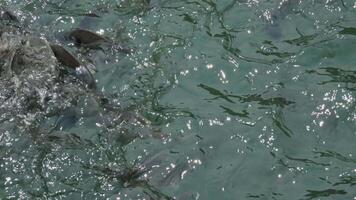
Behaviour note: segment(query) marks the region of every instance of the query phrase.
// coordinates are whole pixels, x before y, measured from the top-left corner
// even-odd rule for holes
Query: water
[[[75,1],[57,0],[53,1],[37,0],[33,1],[1,1],[7,8],[15,13],[32,34],[39,35],[63,45],[85,61],[93,63],[97,69],[96,77],[98,90],[110,95],[128,111],[124,116],[126,122],[107,127],[119,114],[105,115],[95,110],[95,104],[88,96],[75,108],[85,114],[62,130],[58,128],[49,135],[45,128],[28,133],[17,129],[15,124],[5,120],[0,124],[0,198],[6,199],[217,199],[356,199],[356,164],[355,152],[356,133],[356,113],[355,106],[356,72],[354,55],[356,51],[356,2],[351,0],[272,1],[268,0],[189,0],[175,1],[167,0]],[[61,38],[62,33],[82,26],[92,31],[99,32],[119,44],[134,50],[131,55],[108,49],[87,51],[76,47]],[[50,118],[41,122],[47,129],[55,120]],[[87,13],[93,13],[101,18],[87,17]]]

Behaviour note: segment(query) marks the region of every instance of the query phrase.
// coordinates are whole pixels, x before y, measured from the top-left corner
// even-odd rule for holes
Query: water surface
[[[356,2],[351,0],[272,1],[268,0],[123,0],[79,1],[55,0],[35,0],[31,1],[0,1],[20,18],[23,26],[27,26],[31,33],[56,41],[96,66],[98,72],[95,74],[98,90],[114,95],[119,105],[149,121],[149,125],[142,127],[130,122],[112,127],[101,126],[97,117],[83,115],[77,122],[53,138],[35,138],[39,133],[27,133],[17,129],[11,121],[5,121],[0,123],[0,198],[6,199],[216,199],[356,199],[356,146],[356,59]],[[116,51],[79,49],[62,38],[64,32],[80,27],[102,34],[118,43],[133,49],[133,53],[127,55]],[[90,103],[78,104],[78,109],[90,109]],[[53,122],[53,118],[41,122],[45,128]],[[100,17],[89,17],[88,13],[93,13]],[[112,116],[104,116],[109,122]]]

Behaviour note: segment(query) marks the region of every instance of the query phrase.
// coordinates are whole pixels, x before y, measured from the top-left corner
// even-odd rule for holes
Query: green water
[[[278,8],[279,0],[123,0],[119,1],[109,0],[94,1],[84,0],[9,0],[0,2],[17,15],[32,34],[39,35],[62,44],[73,52],[84,54],[79,48],[58,39],[59,34],[84,25],[88,29],[101,33],[107,37],[134,50],[132,54],[127,55],[112,51],[92,51],[82,56],[94,64],[98,71],[95,75],[99,90],[109,94],[115,94],[118,102],[149,121],[149,125],[142,128],[130,123],[119,125],[126,131],[119,131],[115,128],[102,128],[95,117],[83,117],[72,127],[67,130],[64,139],[35,139],[33,135],[14,131],[14,127],[5,121],[0,126],[0,199],[212,199],[341,199],[356,199],[356,93],[356,2],[352,0],[313,0],[303,1],[291,0]],[[85,14],[96,13],[100,18],[88,20]]]

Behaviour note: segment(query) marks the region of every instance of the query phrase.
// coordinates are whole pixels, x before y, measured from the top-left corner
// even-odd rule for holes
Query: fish
[[[7,85],[6,91],[0,90],[1,112],[7,112],[6,110],[12,110],[17,113],[16,117],[25,121],[29,119],[28,115],[34,120],[41,119],[42,117],[54,115],[61,113],[69,107],[74,106],[77,98],[81,95],[87,93],[87,89],[80,84],[76,79],[84,83],[90,88],[95,88],[95,81],[91,72],[63,47],[59,45],[50,43],[47,39],[23,32],[16,27],[6,26],[2,26],[0,40],[0,56],[1,64],[0,85]],[[71,123],[75,119],[68,115],[64,120],[66,125]],[[32,124],[32,122],[25,122],[25,124]]]
[[[96,46],[101,44],[102,43],[110,43],[110,40],[100,35],[87,30],[81,29],[78,28],[70,32],[69,35],[70,39],[72,39],[77,45],[90,46]]]
[[[0,23],[0,112],[6,114],[6,120],[23,129],[29,128],[42,129],[41,123],[44,123],[44,129],[54,124],[46,124],[45,119],[59,119],[55,124],[61,130],[67,131],[76,125],[78,120],[82,117],[89,118],[102,122],[103,126],[112,129],[117,129],[121,134],[124,130],[123,124],[140,124],[139,128],[142,126],[150,126],[149,122],[145,123],[140,116],[129,109],[125,110],[117,102],[117,95],[112,95],[96,90],[96,82],[91,65],[73,55],[67,48],[57,41],[53,42],[47,39],[46,36],[38,36],[34,33],[27,31],[25,27],[21,26],[21,22],[16,25]],[[70,34],[82,44],[102,43],[102,42],[111,44],[111,40],[92,32],[80,29],[78,29]],[[80,104],[84,107],[89,110],[85,117],[81,111],[79,113],[77,109]],[[88,106],[88,98],[92,103]],[[6,20],[12,18],[7,16]],[[126,138],[128,142],[132,140]],[[136,133],[132,137],[136,137]]]
[[[51,44],[50,46],[53,52],[57,59],[60,63],[73,69],[74,69],[80,66],[80,64],[78,60],[70,53],[63,47],[61,45],[55,44]]]
[[[110,39],[85,29],[78,28],[69,32],[68,37],[71,40],[78,46],[80,46],[92,49],[99,49],[108,46],[117,50],[124,53],[128,54],[134,51],[133,50],[133,49],[125,47],[119,44],[115,44],[115,42]]]
[[[63,47],[61,45],[55,44],[51,44],[50,46],[54,54],[59,62],[64,65],[68,67],[74,71],[75,76],[86,84],[88,88],[93,89],[95,89],[96,85],[95,79],[90,71],[85,65],[81,65],[79,61],[70,53]]]

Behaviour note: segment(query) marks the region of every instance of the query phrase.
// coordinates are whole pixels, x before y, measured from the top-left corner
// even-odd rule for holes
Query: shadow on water
[[[207,91],[215,97],[206,100],[210,102],[214,100],[221,99],[233,104],[238,103],[233,100],[237,99],[241,104],[247,104],[256,103],[257,108],[259,109],[276,110],[271,112],[271,118],[274,126],[284,134],[288,137],[291,137],[293,134],[292,130],[286,125],[283,114],[281,111],[283,108],[295,103],[286,99],[282,97],[277,97],[265,98],[260,94],[236,95],[230,93],[226,91],[223,92],[216,89],[203,84],[200,84],[197,86]],[[220,105],[224,112],[232,116],[237,116],[243,118],[249,118],[249,113],[248,109],[240,112],[234,111],[226,106]]]
[[[25,141],[21,141],[22,145],[21,149],[6,149],[6,157],[0,158],[0,163],[4,163],[9,158],[18,162],[13,162],[12,170],[14,174],[12,178],[0,176],[2,180],[9,179],[9,183],[5,183],[6,193],[17,193],[11,189],[11,185],[23,188],[23,192],[30,198],[92,198],[97,195],[108,194],[115,196],[123,190],[140,189],[148,197],[155,199],[173,199],[148,182],[143,176],[147,169],[143,168],[138,165],[132,164],[126,159],[126,151],[124,146],[121,146],[109,141],[107,137],[103,135],[95,141],[82,138],[76,134],[72,133],[55,132],[49,133],[44,132],[42,133],[33,133],[36,139],[29,138]],[[111,184],[115,185],[115,189],[108,190],[103,187],[107,184]],[[3,175],[7,173],[7,169],[2,169]],[[21,178],[22,174],[27,174],[26,177]],[[12,145],[18,145],[15,141]],[[27,185],[30,181],[31,185]]]
[[[323,197],[328,197],[336,195],[343,195],[348,193],[344,190],[331,189],[327,189],[325,190],[307,190],[308,194],[304,195],[306,196],[308,200],[317,199]]]
[[[216,89],[209,86],[202,84],[200,84],[197,86],[207,91],[212,95],[215,97],[206,100],[212,101],[210,100],[223,99],[230,103],[237,103],[232,99],[236,99],[241,103],[247,103],[256,102],[257,104],[263,106],[259,108],[265,108],[265,106],[274,106],[283,108],[284,107],[294,103],[293,101],[290,101],[282,97],[263,98],[261,94],[257,94],[239,95],[230,94],[226,91],[222,92]]]
[[[330,80],[319,82],[320,85],[322,85],[334,83],[343,83],[345,89],[352,91],[356,91],[356,84],[355,86],[356,80],[356,71],[352,70],[345,70],[340,68],[330,67],[323,67],[316,70],[306,70],[306,73],[310,74],[314,74],[331,78]]]
[[[313,152],[319,156],[317,157],[324,158],[333,158],[343,162],[356,163],[356,159],[351,158],[343,155],[339,153],[329,150],[325,150],[327,151],[322,152],[324,151],[315,151]]]

